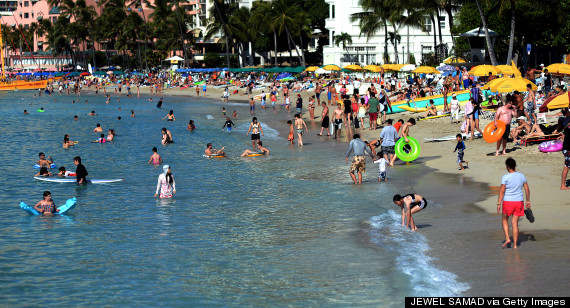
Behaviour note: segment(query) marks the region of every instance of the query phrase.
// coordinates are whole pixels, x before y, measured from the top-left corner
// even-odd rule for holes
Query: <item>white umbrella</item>
[[[413,71],[416,67],[417,66],[410,64],[406,64],[408,65],[404,65],[400,70],[401,71],[407,71],[405,72]]]
[[[184,59],[178,56],[174,56],[169,58],[168,58],[163,61],[183,61]]]
[[[314,73],[319,74],[324,74],[328,72],[322,68],[320,68],[314,71],[316,72]]]

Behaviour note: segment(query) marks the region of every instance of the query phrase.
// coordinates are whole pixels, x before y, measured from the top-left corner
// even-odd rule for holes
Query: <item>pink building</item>
[[[38,67],[45,68],[50,68],[59,67],[71,64],[71,59],[67,56],[61,56],[55,57],[46,51],[48,46],[44,46],[46,41],[45,36],[34,36],[33,41],[23,42],[20,47],[20,42],[11,42],[8,38],[4,38],[4,43],[7,47],[4,51],[8,68],[21,68],[33,69]],[[57,7],[51,8],[46,0],[0,0],[0,22],[3,27],[17,27],[29,28],[31,23],[36,23],[41,20],[47,18],[54,24],[61,13]],[[195,16],[194,23],[191,27],[196,28],[203,22],[200,18],[200,14],[205,8],[203,4],[204,0],[191,0],[180,4],[186,8],[186,13]],[[132,3],[126,10],[135,10],[149,22],[149,16],[153,10],[142,1]],[[98,6],[99,0],[86,0],[86,5],[94,7],[96,15],[101,15],[103,11],[103,7]],[[100,45],[96,42],[95,49],[100,50],[105,48],[104,44]]]

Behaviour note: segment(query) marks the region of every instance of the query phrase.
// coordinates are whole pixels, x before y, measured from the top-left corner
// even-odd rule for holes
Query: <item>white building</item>
[[[358,21],[350,22],[351,15],[363,11],[358,0],[325,0],[329,5],[329,16],[326,20],[326,27],[329,32],[329,44],[323,47],[323,64],[334,64],[344,66],[350,64],[357,63],[363,66],[370,64],[384,64],[383,57],[385,41],[384,30],[381,30],[368,40],[365,35],[360,36],[361,32]],[[424,23],[427,33],[420,29],[403,26],[397,32],[401,37],[401,41],[397,43],[397,48],[399,63],[408,63],[409,58],[408,53],[413,54],[416,64],[420,64],[423,56],[434,52],[434,27],[430,17],[426,16]],[[442,30],[442,43],[447,46],[448,51],[452,49],[453,43],[449,28],[448,16],[440,13],[440,26]],[[352,38],[352,44],[343,51],[342,44],[337,47],[334,43],[334,37],[339,35],[343,32],[348,33]],[[393,46],[388,39],[388,54],[391,63],[395,63],[396,58]],[[392,25],[388,25],[388,32],[393,31]],[[439,34],[436,41],[439,45]]]

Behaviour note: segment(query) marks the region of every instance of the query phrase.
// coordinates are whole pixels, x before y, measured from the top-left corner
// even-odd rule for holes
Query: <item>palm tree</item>
[[[334,37],[334,42],[336,46],[342,45],[342,49],[346,52],[346,45],[352,45],[353,41],[352,40],[352,36],[345,32],[341,32],[341,34]]]
[[[360,0],[360,4],[363,10],[363,12],[356,13],[351,15],[351,21],[359,21],[359,26],[361,30],[361,35],[365,35],[368,41],[369,39],[382,29],[384,29],[384,63],[388,63],[388,29],[387,25],[390,14],[390,9],[386,0]]]
[[[208,21],[206,29],[205,39],[209,39],[221,33],[220,41],[225,44],[226,54],[227,67],[230,67],[230,58],[229,45],[234,42],[233,37],[229,31],[227,24],[227,17],[232,15],[233,12],[237,9],[237,5],[234,3],[227,4],[223,1],[219,0],[212,0],[214,5],[210,9],[210,18]]]
[[[486,41],[489,52],[491,63],[494,66],[498,65],[493,45],[492,46],[491,40],[489,35],[489,31],[487,25],[486,19],[482,10],[479,0],[475,0],[482,21],[483,29],[484,27]]]
[[[295,32],[300,31],[300,27],[299,20],[304,20],[298,8],[292,5],[285,0],[275,0],[272,4],[272,17],[274,21],[273,26],[277,29],[278,35],[285,31],[287,38],[288,48],[290,55],[290,62],[292,55],[291,42],[294,45],[297,55],[302,66],[305,66],[305,62],[294,41],[291,34],[292,30],[295,30]]]
[[[266,29],[268,25],[273,36],[274,44],[274,61],[273,65],[277,67],[277,36],[276,29],[270,17],[271,13],[271,2],[257,1],[253,3],[251,13],[251,17],[250,24],[257,35],[263,35],[267,29]]]

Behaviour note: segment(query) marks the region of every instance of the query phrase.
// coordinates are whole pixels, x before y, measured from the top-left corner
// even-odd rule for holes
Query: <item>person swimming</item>
[[[105,143],[106,141],[104,134],[101,134],[99,139],[98,139],[94,141],[91,142],[93,143]]]
[[[167,119],[167,121],[175,121],[175,118],[173,114],[173,110],[169,110],[171,111],[162,119]]]
[[[59,211],[56,207],[54,202],[51,198],[51,192],[47,191],[44,191],[43,195],[43,199],[37,203],[34,207],[35,210],[44,215],[49,216],[53,216],[53,214]]]
[[[162,164],[162,158],[157,152],[157,148],[155,147],[152,148],[153,153],[149,160],[148,164]]]

